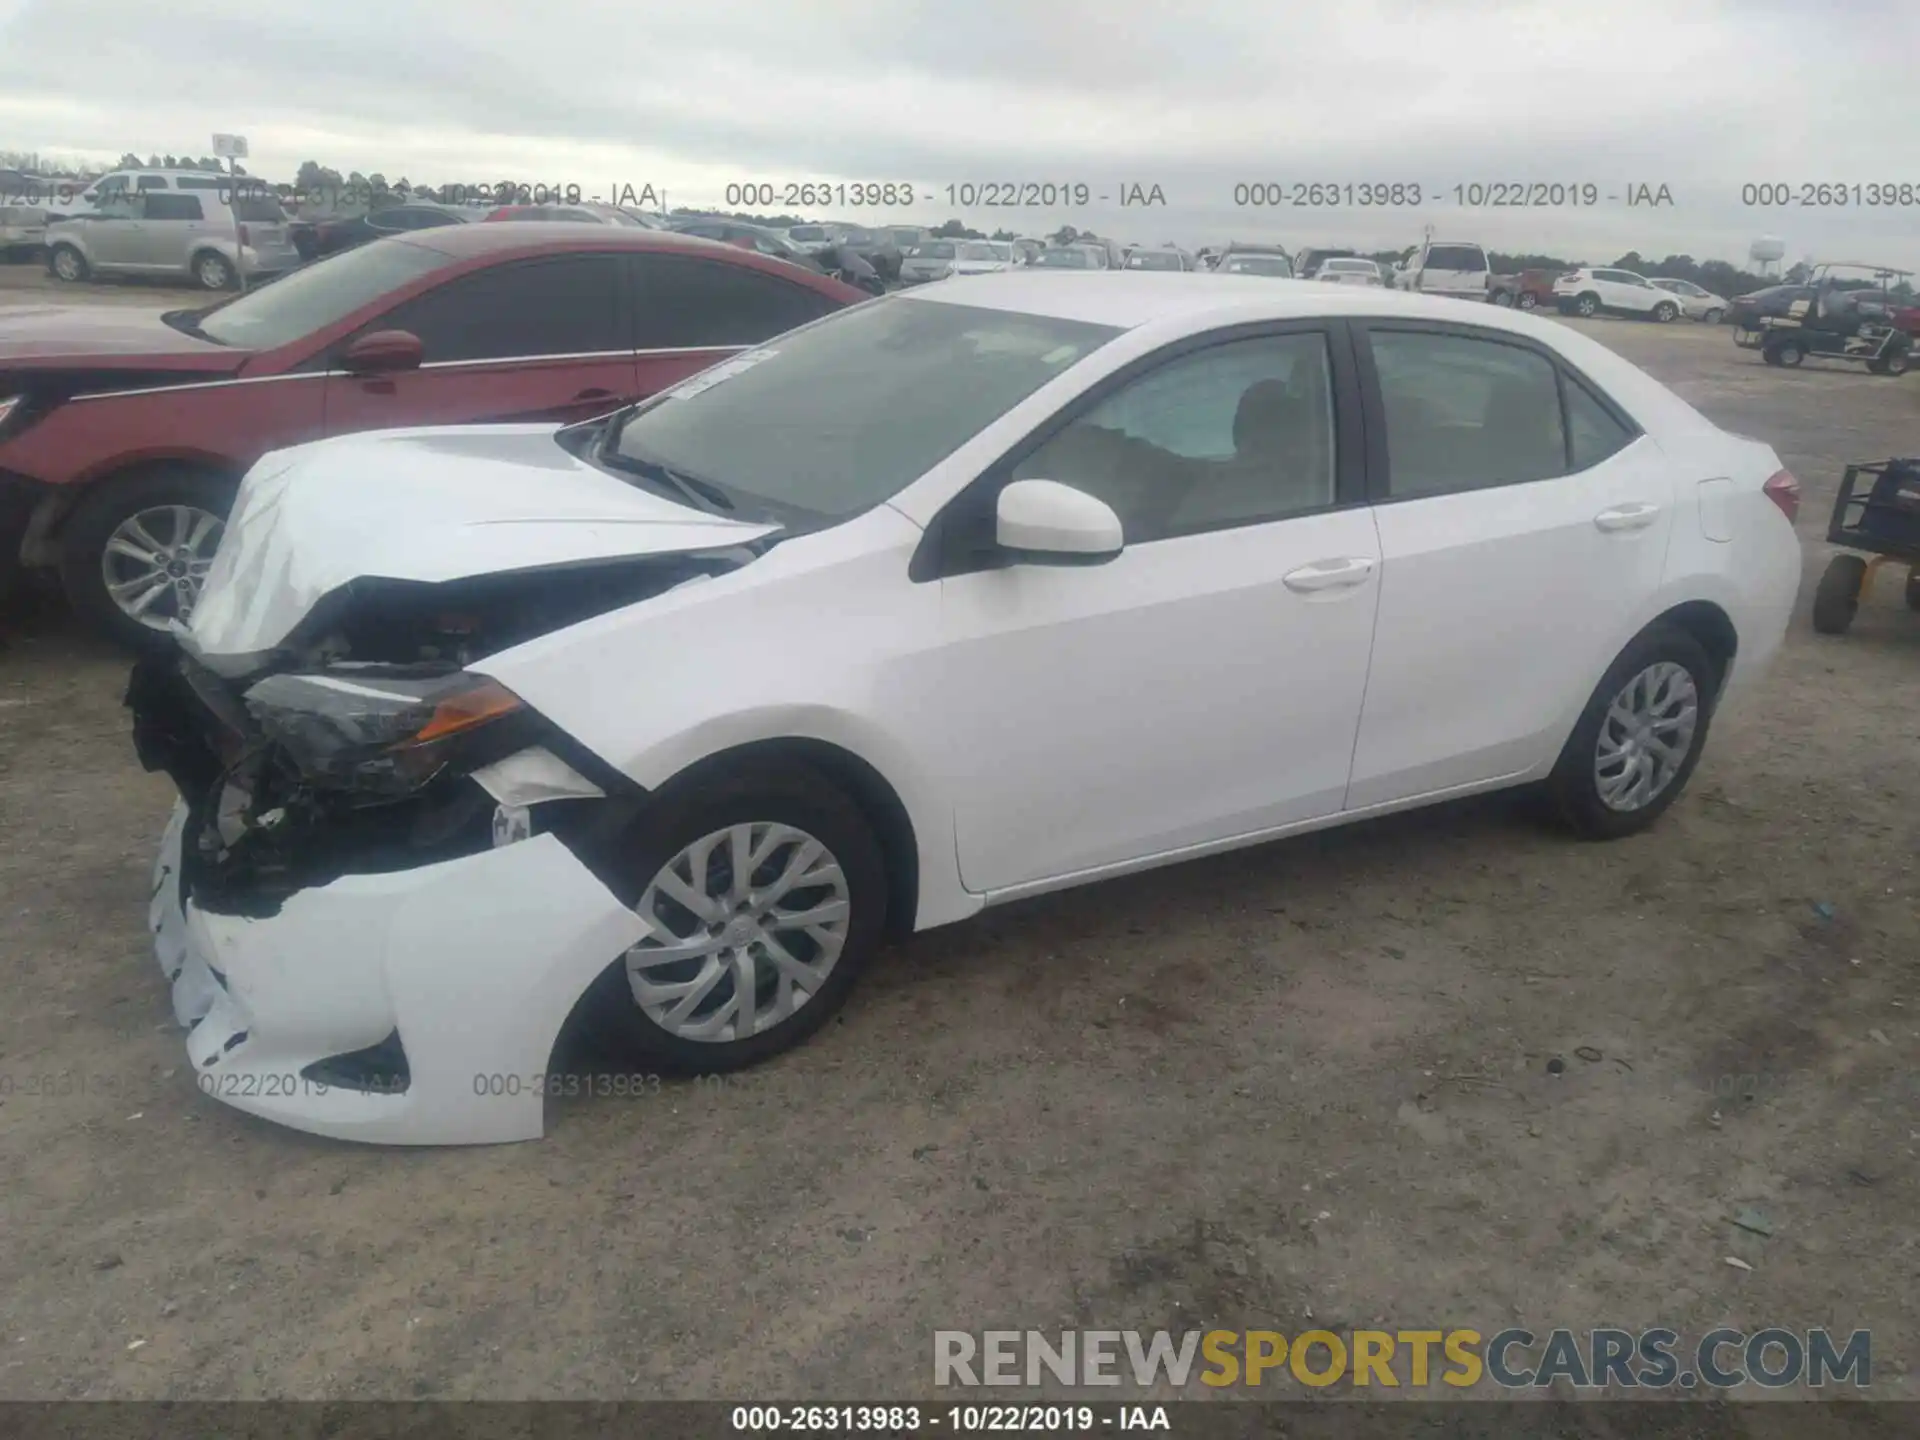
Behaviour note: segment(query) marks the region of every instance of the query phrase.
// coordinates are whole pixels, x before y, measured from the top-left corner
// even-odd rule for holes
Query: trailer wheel
[[[1910,367],[1910,353],[1905,350],[1896,350],[1882,359],[1880,373],[1892,377],[1904,375]]]
[[[1815,631],[1824,634],[1842,634],[1849,628],[1857,612],[1862,584],[1866,571],[1866,563],[1860,556],[1844,554],[1834,557],[1817,584],[1812,609],[1812,621]]]

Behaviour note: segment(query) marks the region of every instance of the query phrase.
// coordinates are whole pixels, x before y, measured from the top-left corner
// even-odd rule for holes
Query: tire
[[[1910,352],[1906,350],[1898,350],[1889,353],[1881,362],[1880,374],[1897,378],[1908,372],[1911,363]]]
[[[1580,295],[1574,300],[1574,307],[1575,313],[1584,318],[1591,318],[1598,314],[1600,309],[1600,301],[1598,296],[1591,291]]]
[[[48,268],[55,278],[66,283],[79,283],[87,281],[91,276],[90,266],[83,255],[73,245],[61,244],[52,247],[48,256]]]
[[[1515,302],[1512,292],[1503,290],[1492,292],[1491,300],[1494,305],[1504,308],[1512,308]]]
[[[1904,589],[1905,602],[1910,610],[1920,611],[1920,566],[1909,567]]]
[[[1706,745],[1719,678],[1718,670],[1699,642],[1689,632],[1658,624],[1634,639],[1619,655],[1599,683],[1567,741],[1545,788],[1561,821],[1579,837],[1592,840],[1617,839],[1649,828],[1683,791]],[[1686,751],[1648,799],[1633,808],[1617,808],[1601,794],[1597,754],[1605,728],[1611,741],[1620,735],[1609,714],[1616,699],[1657,666],[1678,668],[1691,686],[1692,728]],[[1683,694],[1676,671],[1658,689],[1674,703],[1671,713],[1678,716]]]
[[[203,251],[194,257],[191,268],[194,279],[201,288],[212,291],[223,291],[234,288],[237,282],[237,273],[233,264],[217,251]]]
[[[1766,365],[1778,367],[1782,364],[1781,354],[1779,348],[1774,346],[1768,346],[1762,350],[1762,360]]]
[[[1537,308],[1539,302],[1535,296],[1528,292],[1523,291],[1518,296],[1515,303],[1519,309],[1529,311]]]
[[[1652,311],[1652,317],[1656,322],[1664,324],[1672,322],[1679,314],[1678,308],[1673,302],[1659,302]]]
[[[1788,368],[1798,367],[1805,357],[1806,351],[1803,345],[1797,342],[1787,342],[1776,347],[1774,352],[1777,357],[1775,363]]]
[[[155,519],[140,529],[164,550],[183,551],[189,547],[200,560],[182,560],[187,573],[170,577],[142,613],[158,623],[179,615],[180,580],[197,595],[195,579],[203,577],[233,499],[235,484],[224,477],[186,465],[167,465],[99,482],[82,498],[62,528],[61,584],[73,609],[96,630],[137,650],[166,649],[173,641],[164,624],[146,622],[129,613],[109,590],[108,567],[126,583],[139,572],[139,562],[117,554],[110,558],[106,547],[117,531],[146,512],[166,512],[165,520]],[[222,524],[209,529],[201,527],[200,516],[212,516]],[[171,556],[155,562],[156,574],[174,563]],[[146,596],[146,588],[126,596],[130,602]],[[187,525],[183,534],[171,523],[178,518]]]
[[[650,899],[654,877],[688,847],[735,826],[789,826],[822,843],[843,879],[848,912],[840,948],[819,988],[785,1015],[744,1038],[693,1038],[672,1032],[640,1006],[629,976],[629,959],[646,953],[639,947],[614,961],[589,988],[577,1010],[582,1038],[606,1056],[680,1075],[723,1073],[756,1064],[803,1042],[833,1017],[881,941],[886,922],[887,884],[879,843],[856,805],[825,777],[803,764],[759,762],[726,775],[697,777],[662,791],[620,843],[614,865],[639,904],[676,934],[701,929],[700,921],[675,901]],[[716,1016],[737,1031],[734,979],[724,952],[661,965],[653,974],[664,985],[693,979],[719,960],[707,1021]],[[763,954],[752,960],[760,1003],[770,998],[766,984],[780,975]],[[776,851],[769,863],[775,870],[795,857]],[[793,947],[795,931],[776,931],[783,945]],[[696,1024],[710,1002],[703,999],[693,1012]],[[724,860],[725,840],[713,852]],[[811,907],[825,903],[817,897],[803,902]],[[708,871],[710,881],[729,871]]]
[[[1718,308],[1710,308],[1701,317],[1702,323],[1709,325],[1717,325],[1721,323],[1724,317],[1724,312]]]
[[[1833,557],[1817,584],[1812,607],[1812,624],[1817,633],[1835,635],[1844,633],[1850,626],[1858,610],[1861,589],[1866,570],[1866,561],[1856,555],[1844,554]]]

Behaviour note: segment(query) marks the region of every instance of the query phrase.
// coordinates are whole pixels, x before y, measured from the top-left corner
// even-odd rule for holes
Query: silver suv
[[[287,219],[275,196],[223,188],[129,190],[118,188],[100,191],[95,209],[78,215],[52,219],[45,236],[48,269],[59,279],[75,283],[97,275],[182,276],[209,290],[232,289],[241,273],[252,279],[296,268],[302,260],[289,235]]]

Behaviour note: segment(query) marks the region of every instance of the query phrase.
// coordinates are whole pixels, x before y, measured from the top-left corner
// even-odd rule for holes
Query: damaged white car
[[[642,1073],[720,1071],[761,1060],[813,1033],[836,1009],[883,938],[956,921],[998,902],[1479,790],[1538,782],[1578,833],[1607,838],[1646,826],[1683,790],[1722,697],[1765,665],[1782,639],[1800,574],[1793,481],[1767,446],[1728,435],[1628,363],[1578,333],[1505,310],[1342,287],[1259,287],[1194,275],[1056,275],[1039,269],[891,296],[824,318],[603,421],[350,435],[268,456],[247,476],[179,655],[142,661],[128,689],[138,753],[181,790],[156,869],[151,927],[202,1090],[304,1131],[388,1143],[501,1142],[539,1136],[546,1094],[596,1092],[555,1082],[556,1042],[583,1026]]]

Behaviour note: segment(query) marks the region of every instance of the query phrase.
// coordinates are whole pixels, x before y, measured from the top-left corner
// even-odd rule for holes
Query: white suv
[[[1679,299],[1636,273],[1618,268],[1584,267],[1561,275],[1554,280],[1552,289],[1560,312],[1589,317],[1603,313],[1647,316],[1664,323],[1674,319],[1682,312]]]

